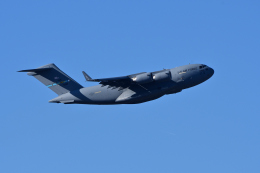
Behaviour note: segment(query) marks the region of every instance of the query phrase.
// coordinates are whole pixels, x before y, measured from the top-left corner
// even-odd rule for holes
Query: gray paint
[[[141,103],[156,99],[164,95],[177,93],[183,90],[197,85],[209,79],[214,73],[214,69],[202,64],[191,64],[170,69],[166,69],[148,73],[144,72],[122,77],[99,79],[93,79],[87,74],[83,72],[85,79],[92,82],[100,82],[100,85],[84,88],[62,71],[54,64],[47,64],[49,65],[42,66],[36,69],[24,70],[18,72],[28,72],[27,75],[33,76],[60,96],[48,101],[52,103],[77,104],[95,104],[99,105],[122,104],[134,104]]]

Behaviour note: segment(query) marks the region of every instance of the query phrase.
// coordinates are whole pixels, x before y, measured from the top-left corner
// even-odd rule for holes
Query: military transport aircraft
[[[86,80],[92,82],[99,82],[100,85],[88,87],[84,87],[78,83],[62,71],[54,64],[48,64],[35,69],[23,70],[18,72],[28,72],[27,74],[36,78],[46,86],[56,93],[59,96],[49,101],[49,102],[53,103],[76,104],[93,104],[102,105],[125,104],[135,104],[150,101],[161,97],[165,95],[177,93],[183,90],[199,84],[209,79],[214,73],[214,69],[202,64],[191,64],[170,69],[165,69],[160,71],[150,72],[145,72],[119,77],[97,79],[93,79],[83,71],[83,74]]]

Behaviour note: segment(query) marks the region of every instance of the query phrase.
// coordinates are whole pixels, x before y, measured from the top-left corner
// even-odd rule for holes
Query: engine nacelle
[[[166,81],[171,79],[171,76],[170,71],[165,71],[163,72],[157,73],[153,75],[153,80],[156,81],[163,82],[161,81]]]
[[[153,81],[153,78],[151,73],[143,73],[145,74],[140,74],[131,79],[133,80],[133,81],[137,83],[142,84],[148,83]]]

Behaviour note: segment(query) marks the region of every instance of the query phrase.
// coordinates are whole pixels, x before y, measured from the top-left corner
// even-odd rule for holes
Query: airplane
[[[144,72],[125,76],[108,78],[92,79],[88,74],[83,71],[83,74],[86,80],[90,82],[99,82],[99,85],[88,87],[84,87],[78,83],[62,71],[53,63],[34,69],[22,70],[17,72],[28,72],[27,75],[35,77],[37,79],[57,94],[57,97],[48,101],[51,103],[78,104],[106,105],[123,104],[136,104],[154,100],[166,95],[178,93],[185,89],[195,86],[202,83],[212,77],[214,73],[214,70],[206,65],[202,64],[191,64],[169,69],[165,69],[153,72]]]

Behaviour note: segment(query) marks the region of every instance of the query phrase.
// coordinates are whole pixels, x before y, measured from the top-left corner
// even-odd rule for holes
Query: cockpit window
[[[199,66],[199,69],[205,68],[207,66],[205,65],[201,65],[203,66]]]

